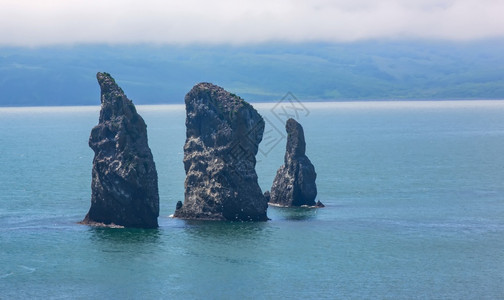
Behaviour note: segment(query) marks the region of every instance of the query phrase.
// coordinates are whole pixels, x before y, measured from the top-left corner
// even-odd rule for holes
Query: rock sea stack
[[[314,206],[323,207],[321,201],[315,202],[317,193],[315,168],[309,159],[305,154],[306,146],[303,128],[298,122],[291,118],[286,123],[286,130],[288,135],[284,163],[278,170],[269,194],[269,201],[272,205],[288,207],[295,206]]]
[[[155,165],[151,151],[148,144],[146,124],[143,119],[136,111],[134,104],[126,96],[122,90],[108,73],[98,73],[97,77],[101,90],[101,108],[98,126],[93,127],[89,140],[89,145],[95,153],[93,161],[91,206],[89,211],[82,223],[92,225],[119,226],[141,228],[157,228],[159,211],[158,179]]]
[[[226,91],[221,87],[208,83],[199,83],[193,87],[185,97],[186,113],[186,141],[184,147],[184,165],[186,174],[184,203],[179,202],[174,213],[174,217],[186,219],[246,221],[267,221],[267,201],[263,195],[258,183],[255,169],[258,146],[262,139],[265,125],[263,118],[259,114],[251,105],[239,97]]]

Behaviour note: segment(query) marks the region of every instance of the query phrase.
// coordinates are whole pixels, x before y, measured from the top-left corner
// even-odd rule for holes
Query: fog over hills
[[[347,43],[286,43],[233,46],[229,45],[214,45],[156,46],[148,44],[138,45],[88,45],[35,47],[0,47],[0,106],[89,105],[98,105],[99,93],[95,81],[95,72],[104,71],[111,73],[130,98],[138,104],[183,103],[184,94],[197,82],[213,82],[250,101],[276,101],[289,91],[303,101],[345,100],[504,99],[504,39],[492,39],[467,42],[371,41]]]

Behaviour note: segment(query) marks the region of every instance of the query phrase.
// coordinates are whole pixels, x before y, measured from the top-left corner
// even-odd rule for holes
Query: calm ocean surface
[[[254,104],[269,123],[258,157],[257,170],[263,190],[269,189],[278,167],[282,164],[285,147],[284,123],[289,112],[305,127],[308,154],[318,173],[318,197],[327,207],[322,209],[267,209],[271,221],[262,223],[191,222],[169,218],[178,200],[183,200],[184,171],[182,162],[185,133],[184,106],[138,106],[138,110],[148,125],[149,142],[158,168],[161,213],[158,230],[104,229],[77,225],[89,209],[92,153],[87,143],[91,128],[98,123],[98,107],[34,108],[0,108],[0,299],[54,298],[111,299],[149,298],[284,299],[342,299],[504,299],[504,101],[452,101],[448,102],[392,102],[308,103],[291,107],[285,104]]]

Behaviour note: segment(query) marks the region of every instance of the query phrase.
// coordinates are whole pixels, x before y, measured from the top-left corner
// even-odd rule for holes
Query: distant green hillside
[[[28,49],[24,48],[0,48],[0,106],[57,105],[94,105],[99,103],[99,92],[95,77],[96,72],[103,71],[111,73],[129,96],[138,104],[157,103],[182,103],[184,95],[197,82],[206,81],[220,85],[250,101],[273,101],[279,99],[289,90],[301,100],[365,100],[400,99],[504,99],[504,41],[486,41],[475,43],[391,42],[371,42],[347,44],[290,44],[235,47],[231,46],[107,46],[103,45]]]

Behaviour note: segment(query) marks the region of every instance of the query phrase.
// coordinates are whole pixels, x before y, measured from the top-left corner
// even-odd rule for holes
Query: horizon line
[[[492,106],[504,106],[504,99],[460,99],[448,100],[443,100],[349,100],[317,101],[300,101],[303,105],[313,109],[322,108],[326,108],[329,106],[336,108],[359,108],[430,108],[435,107],[439,108],[448,107],[469,107]],[[95,111],[100,109],[101,105],[47,105],[45,106],[0,106],[0,113],[31,112],[35,111],[42,112],[54,112],[75,111],[79,109],[86,111]],[[165,104],[135,104],[135,107],[139,107],[142,110],[146,110],[164,108],[181,109],[185,107],[185,104],[179,103],[167,103]],[[247,102],[257,108],[266,109],[279,103],[278,101]],[[364,106],[366,104],[369,106]]]

